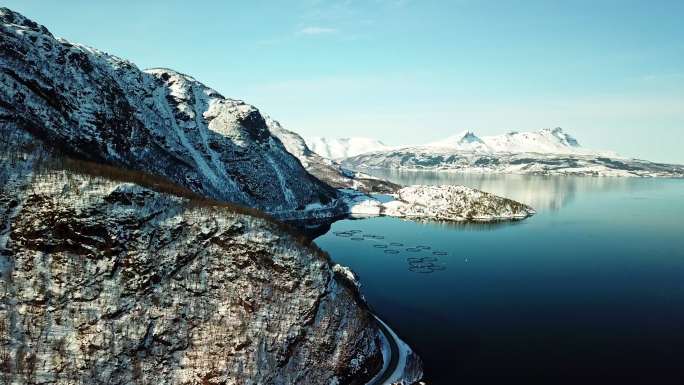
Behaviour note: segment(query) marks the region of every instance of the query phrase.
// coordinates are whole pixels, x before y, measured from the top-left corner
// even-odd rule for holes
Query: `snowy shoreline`
[[[628,172],[618,172],[621,170],[607,170],[596,171],[577,169],[564,169],[560,170],[532,172],[525,170],[495,170],[483,168],[438,168],[426,167],[422,168],[416,167],[406,167],[402,166],[397,168],[361,166],[357,166],[358,169],[367,171],[378,170],[389,170],[397,172],[427,172],[474,175],[498,175],[535,176],[557,176],[607,178],[648,178],[671,179],[680,179],[684,178],[684,174],[679,175],[671,174],[636,174]]]
[[[354,190],[346,189],[340,190],[349,209],[349,214],[353,216],[389,216],[401,218],[424,220],[438,220],[460,222],[468,221],[485,222],[516,220],[524,219],[537,213],[534,209],[521,203],[468,187],[447,185],[439,186],[414,185],[400,189],[394,194],[375,196],[364,194]]]

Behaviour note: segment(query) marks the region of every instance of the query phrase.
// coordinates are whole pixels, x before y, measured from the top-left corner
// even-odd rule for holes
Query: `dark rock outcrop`
[[[0,375],[4,383],[115,384],[363,384],[382,368],[381,334],[373,317],[360,301],[356,286],[334,270],[326,255],[289,234],[277,223],[236,212],[228,205],[209,205],[98,176],[32,166],[32,158],[18,157],[12,160],[4,158],[0,176]]]

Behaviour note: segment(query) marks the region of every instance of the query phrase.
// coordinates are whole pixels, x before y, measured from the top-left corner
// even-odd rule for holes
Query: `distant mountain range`
[[[285,147],[287,151],[296,157],[310,174],[329,185],[338,189],[352,189],[361,191],[365,193],[375,192],[392,193],[400,189],[399,185],[364,174],[343,168],[338,162],[322,156],[310,149],[300,135],[292,131],[285,129],[278,121],[266,116],[266,123],[272,135],[278,138]]]
[[[387,146],[376,140],[348,138],[336,140],[316,138],[310,141],[311,148],[322,148],[323,156],[331,156],[341,162],[343,166],[354,169],[388,169],[446,171],[488,173],[559,175],[620,176],[684,177],[684,166],[651,162],[623,157],[612,151],[598,151],[582,147],[576,139],[561,128],[557,127],[552,129],[547,128],[534,132],[511,132],[501,135],[479,137],[474,132],[468,131],[428,144],[409,146]],[[341,154],[350,154],[346,156],[334,156]]]
[[[599,152],[583,148],[575,138],[567,134],[562,128],[558,127],[551,129],[546,128],[535,132],[511,132],[501,135],[479,137],[470,130],[447,138],[443,140],[427,144],[426,147],[443,148],[455,150],[495,153],[510,153],[575,154],[585,155],[602,154],[616,156],[614,152]]]
[[[613,152],[587,150],[580,146],[579,142],[560,127],[551,129],[547,128],[534,132],[520,132],[512,131],[502,135],[486,136],[480,137],[472,131],[465,131],[438,141],[420,145],[411,145],[389,146],[376,139],[361,137],[341,138],[335,139],[320,137],[313,137],[306,140],[309,148],[320,155],[330,159],[343,159],[366,153],[413,147],[420,147],[474,152],[493,153],[543,153],[566,154],[580,154],[584,155],[599,154],[618,156]]]
[[[359,137],[332,139],[321,137],[313,137],[306,140],[306,143],[311,150],[324,157],[330,159],[341,159],[369,152],[387,150],[392,148],[378,140],[369,138]]]

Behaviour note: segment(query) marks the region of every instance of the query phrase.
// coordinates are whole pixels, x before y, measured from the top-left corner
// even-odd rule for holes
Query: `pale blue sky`
[[[385,0],[347,1],[304,0],[274,1],[47,1],[18,0],[0,2],[47,26],[54,34],[130,59],[142,68],[164,66],[190,74],[229,97],[243,99],[305,136],[367,136],[379,138],[389,144],[425,143],[469,128],[480,135],[562,126],[584,145],[653,160],[684,163],[684,1],[579,0],[567,1],[484,1],[466,0],[438,1]]]

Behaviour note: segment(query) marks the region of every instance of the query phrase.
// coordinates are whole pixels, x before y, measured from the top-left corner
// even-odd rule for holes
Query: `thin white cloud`
[[[298,31],[299,34],[304,35],[320,35],[333,34],[338,32],[338,30],[334,28],[323,27],[315,26],[310,26],[302,28]]]

